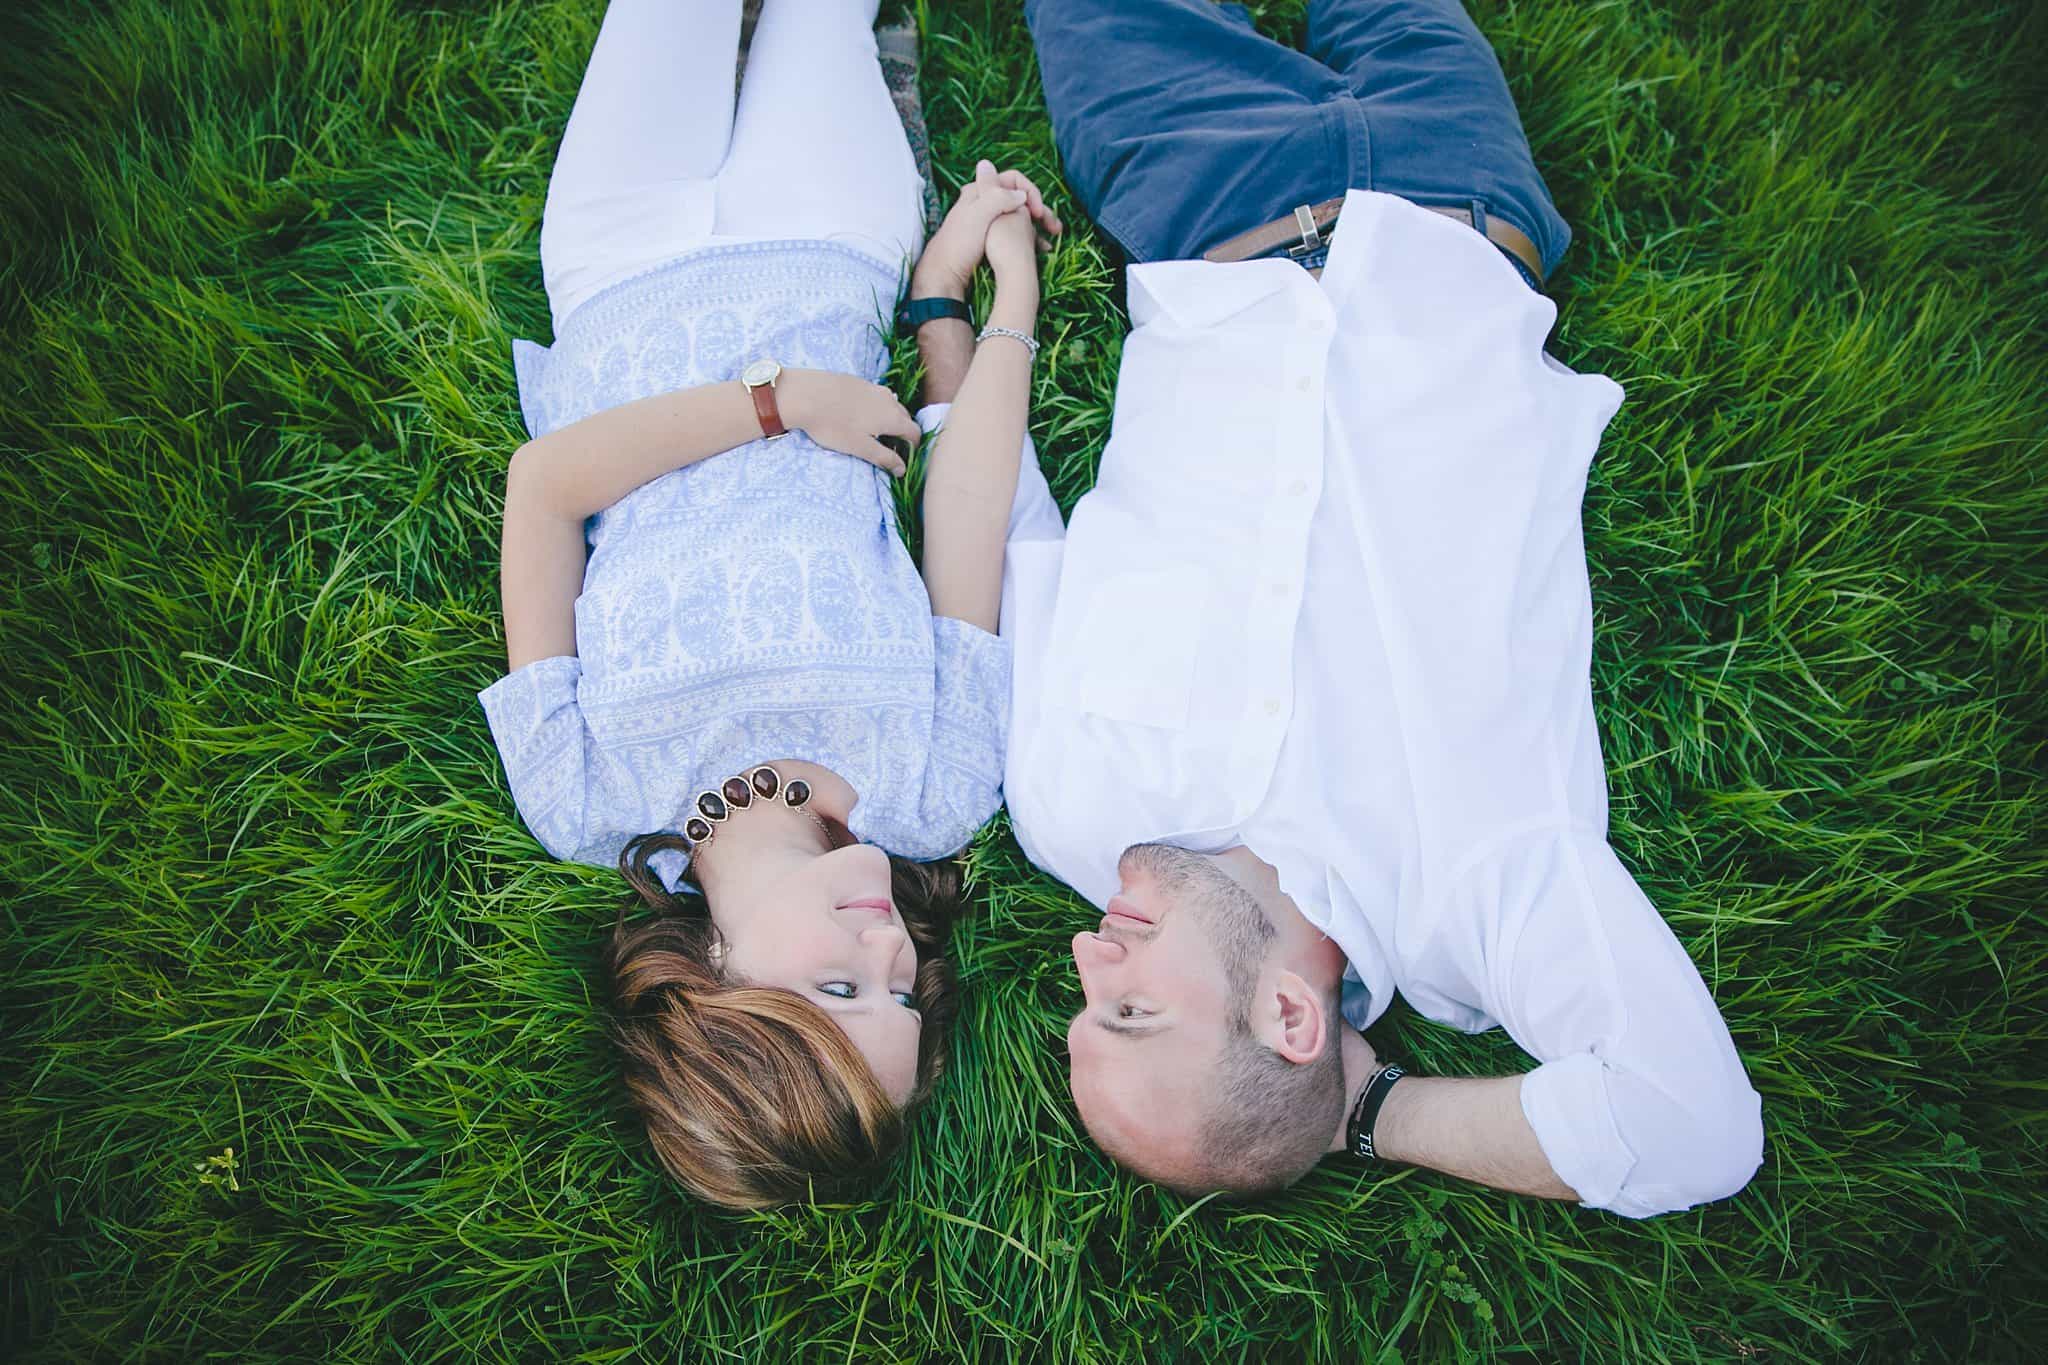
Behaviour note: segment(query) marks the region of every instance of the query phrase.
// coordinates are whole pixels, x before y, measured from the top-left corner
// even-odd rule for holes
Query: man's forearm
[[[1504,1190],[1550,1199],[1576,1200],[1579,1195],[1556,1176],[1519,1101],[1522,1076],[1469,1079],[1408,1076],[1390,1089],[1373,1128],[1377,1153],[1391,1161],[1421,1166]]]
[[[917,331],[916,338],[924,374],[921,404],[928,405],[953,402],[965,377],[974,357],[974,328],[966,319],[940,318],[925,323]],[[947,278],[913,275],[910,293],[913,298],[943,297],[965,302],[966,284]]]

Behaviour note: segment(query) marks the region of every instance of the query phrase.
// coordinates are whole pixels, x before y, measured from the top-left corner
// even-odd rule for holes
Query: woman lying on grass
[[[952,857],[999,804],[1010,658],[996,631],[1005,530],[1024,441],[1040,230],[1060,230],[1030,183],[984,162],[918,263],[912,294],[962,299],[984,253],[998,285],[986,341],[950,318],[923,328],[930,402],[956,397],[925,481],[923,582],[898,536],[890,483],[921,428],[883,386],[885,316],[922,238],[921,181],[875,58],[875,0],[767,1],[734,109],[740,1],[613,0],[588,68],[551,180],[540,248],[556,343],[516,348],[522,406],[533,439],[512,457],[505,493],[502,588],[510,674],[480,695],[523,818],[556,857],[617,866],[657,918],[616,931],[608,948],[626,1081],[663,1165],[702,1200],[753,1208],[869,1186],[902,1140],[903,1114],[935,1080],[955,1003],[944,941],[959,895]]]

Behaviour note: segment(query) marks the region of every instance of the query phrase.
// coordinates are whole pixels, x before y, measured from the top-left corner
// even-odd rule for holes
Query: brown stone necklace
[[[829,845],[836,846],[839,842],[818,814],[805,808],[812,795],[810,784],[801,778],[785,780],[775,767],[762,763],[744,774],[728,777],[719,787],[699,792],[692,804],[695,812],[684,821],[682,833],[690,845],[689,857],[692,864],[698,852],[714,837],[718,826],[730,819],[735,812],[751,808],[756,802],[773,803],[778,799],[790,809],[799,810],[817,826]]]

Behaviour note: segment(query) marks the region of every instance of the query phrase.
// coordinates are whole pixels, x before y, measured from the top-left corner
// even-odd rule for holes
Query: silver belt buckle
[[[1304,257],[1323,246],[1323,240],[1314,220],[1313,212],[1308,204],[1301,204],[1293,210],[1300,239],[1299,243],[1288,247],[1289,256],[1296,258]]]

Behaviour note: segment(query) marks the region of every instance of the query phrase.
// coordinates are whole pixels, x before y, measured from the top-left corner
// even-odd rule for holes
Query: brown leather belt
[[[1284,248],[1292,256],[1303,256],[1327,243],[1345,201],[1341,197],[1298,207],[1290,214],[1240,234],[1203,253],[1204,260],[1226,263],[1264,257]],[[1484,236],[1518,260],[1541,285],[1544,280],[1540,251],[1526,234],[1493,214],[1485,217]],[[1475,225],[1470,209],[1422,205],[1432,211],[1471,226]]]

